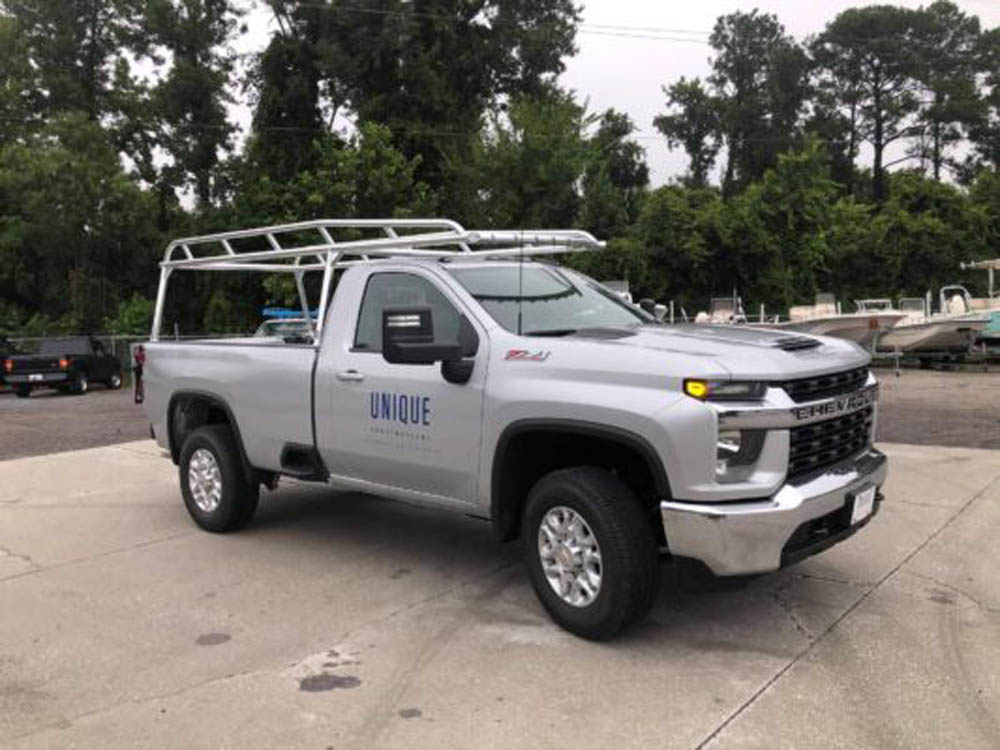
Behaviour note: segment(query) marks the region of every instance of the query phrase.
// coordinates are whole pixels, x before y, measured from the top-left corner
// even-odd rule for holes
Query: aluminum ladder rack
[[[323,276],[314,337],[317,341],[324,322],[333,273],[337,269],[368,262],[374,258],[409,257],[468,259],[521,257],[592,250],[606,246],[587,232],[579,230],[467,230],[451,219],[323,219],[232,231],[177,239],[169,244],[160,263],[161,271],[150,341],[159,339],[169,278],[174,270],[263,272],[268,273],[293,273],[304,318],[311,322],[310,309],[303,279],[307,272],[322,272]]]

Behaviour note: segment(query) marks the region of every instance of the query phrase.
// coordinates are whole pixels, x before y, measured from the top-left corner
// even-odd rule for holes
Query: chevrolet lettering
[[[877,399],[877,386],[871,386],[849,396],[838,398],[823,402],[793,409],[796,420],[810,420],[820,417],[833,416],[837,414],[853,412],[873,404]]]
[[[232,532],[251,523],[263,487],[273,492],[283,476],[368,496],[386,497],[482,519],[483,527],[461,525],[462,532],[517,544],[541,607],[564,629],[589,639],[608,639],[645,615],[660,595],[659,578],[663,562],[691,561],[720,577],[768,573],[823,550],[878,520],[887,461],[874,444],[879,392],[868,354],[850,341],[735,325],[667,325],[583,274],[554,262],[558,254],[601,248],[604,244],[583,230],[468,230],[447,219],[325,219],[176,239],[163,254],[151,339],[135,350],[137,390],[157,441],[177,466],[182,501],[194,523],[211,532]],[[174,330],[171,280],[176,270],[292,274],[309,328],[292,338],[160,339],[161,330]],[[351,533],[352,514],[340,514],[339,539]]]

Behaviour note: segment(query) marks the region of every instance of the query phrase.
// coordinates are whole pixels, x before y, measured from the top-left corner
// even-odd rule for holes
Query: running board
[[[286,443],[282,450],[280,461],[282,474],[302,481],[324,482],[328,480],[329,475],[318,452],[313,446],[290,443]]]

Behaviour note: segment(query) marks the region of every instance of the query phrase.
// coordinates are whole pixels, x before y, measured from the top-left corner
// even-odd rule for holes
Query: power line
[[[672,42],[682,42],[707,44],[710,31],[702,30],[604,24],[579,23],[575,26],[578,33],[625,38],[647,39]],[[373,15],[385,17],[410,18],[414,17],[456,24],[461,21],[455,17],[412,10],[399,10],[368,8],[360,6],[336,5],[321,3],[300,3],[295,7],[335,12],[339,11],[367,15]],[[707,37],[703,39],[682,37],[677,35],[695,35]]]

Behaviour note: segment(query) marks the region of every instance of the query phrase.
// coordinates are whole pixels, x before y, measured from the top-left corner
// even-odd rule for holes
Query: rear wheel
[[[89,381],[87,375],[81,371],[74,378],[70,387],[70,392],[80,395],[85,394],[89,388]]]
[[[522,530],[523,550],[533,586],[542,604],[556,623],[567,630],[588,639],[601,640],[610,638],[649,612],[659,587],[659,562],[655,535],[637,500],[629,488],[605,470],[591,467],[578,467],[554,472],[542,478],[530,492],[525,509]]]
[[[240,529],[250,521],[258,505],[259,486],[246,478],[237,445],[230,428],[226,425],[207,425],[194,430],[183,443],[179,465],[179,477],[185,506],[195,523],[205,530],[219,533]]]
[[[28,398],[31,394],[31,390],[30,386],[18,386],[16,391],[17,397],[22,398]]]

